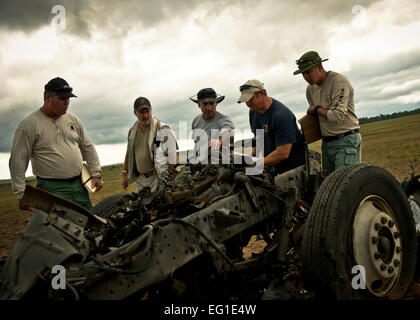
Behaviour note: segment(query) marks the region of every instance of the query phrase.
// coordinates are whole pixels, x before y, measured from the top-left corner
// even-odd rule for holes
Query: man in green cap
[[[324,173],[328,175],[336,169],[348,165],[361,163],[361,139],[359,122],[355,113],[354,100],[354,90],[349,80],[344,75],[331,71],[325,71],[321,63],[329,59],[322,59],[316,51],[309,51],[296,61],[299,69],[294,72],[294,76],[302,72],[303,77],[308,83],[306,94],[309,105],[306,113],[316,115],[318,118],[323,139],[322,148],[322,161]]]

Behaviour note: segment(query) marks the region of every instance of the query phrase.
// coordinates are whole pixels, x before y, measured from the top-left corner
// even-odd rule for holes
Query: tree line
[[[362,124],[370,123],[385,120],[398,118],[411,115],[420,114],[420,108],[419,108],[409,111],[405,111],[395,112],[391,114],[381,114],[377,116],[369,117],[365,117],[359,118],[359,123]]]

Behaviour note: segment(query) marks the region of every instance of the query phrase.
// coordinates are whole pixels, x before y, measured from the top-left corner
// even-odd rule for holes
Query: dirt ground
[[[5,213],[0,216],[0,239],[1,237],[0,246],[0,258],[7,256],[12,248],[14,243],[18,237],[22,234],[24,228],[27,222],[31,218],[32,214],[31,212],[21,211],[16,208],[16,210],[10,210],[10,212]]]

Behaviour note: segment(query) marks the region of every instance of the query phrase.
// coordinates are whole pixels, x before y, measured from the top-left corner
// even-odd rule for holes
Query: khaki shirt
[[[360,128],[358,119],[355,113],[354,98],[354,90],[349,80],[343,75],[330,70],[326,79],[321,85],[308,85],[306,92],[307,99],[310,106],[318,106],[328,109],[327,116],[328,119],[319,116],[320,127],[322,136],[334,136],[351,130]]]
[[[156,173],[160,177],[163,172],[168,172],[168,165],[169,161],[172,157],[176,158],[176,151],[178,148],[174,132],[166,124],[161,121],[160,124],[160,130],[157,130],[159,120],[155,118],[151,122],[150,132],[148,140],[148,147],[147,149],[150,153],[150,158],[152,159]],[[129,184],[137,180],[139,176],[136,166],[135,151],[136,134],[138,131],[139,123],[137,120],[128,132],[128,140],[126,153],[127,159],[128,181]],[[158,148],[154,148],[154,143],[153,143],[155,136],[157,140],[161,141]]]
[[[148,143],[151,129],[150,127],[146,130],[141,130],[138,125],[137,133],[135,137],[135,146],[134,148],[136,165],[137,169],[140,173],[145,174],[151,175],[155,173],[155,167],[150,155],[150,152]]]
[[[48,179],[68,179],[77,176],[81,174],[83,159],[88,163],[89,169],[93,176],[101,176],[101,168],[96,150],[81,122],[77,116],[68,112],[55,120],[48,117],[38,110],[31,114],[20,123],[15,133],[9,163],[12,185],[12,191],[21,199],[25,188],[25,172],[31,159],[33,175]]]

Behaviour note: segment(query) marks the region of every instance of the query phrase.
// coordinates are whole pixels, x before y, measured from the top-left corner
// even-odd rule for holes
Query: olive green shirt
[[[306,92],[307,100],[310,106],[320,106],[328,110],[327,115],[327,119],[319,116],[320,127],[322,136],[334,136],[351,130],[360,128],[358,119],[355,113],[354,98],[354,90],[349,80],[343,75],[330,70],[327,77],[321,85],[308,85]]]

